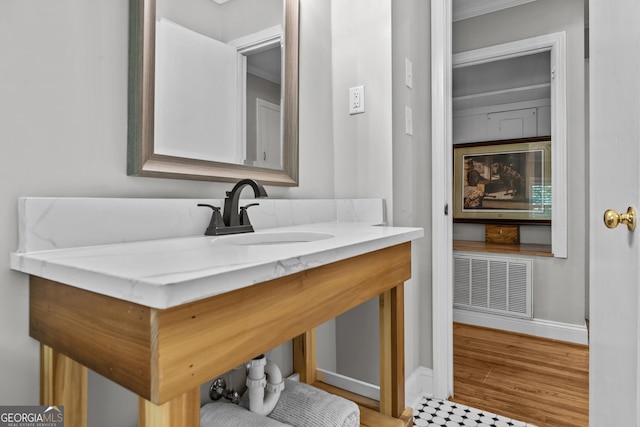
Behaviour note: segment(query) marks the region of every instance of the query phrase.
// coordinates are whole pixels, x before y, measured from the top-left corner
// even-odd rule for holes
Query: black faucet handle
[[[220,210],[222,208],[207,204],[198,204],[197,207],[207,207],[211,208],[213,212],[211,218],[210,223],[204,235],[219,235],[218,230],[224,227],[224,222]]]
[[[220,207],[215,206],[208,204],[199,204],[196,206],[201,207],[208,207],[212,209],[214,213],[219,213],[221,209]]]
[[[240,213],[239,211],[240,221],[240,225],[251,225],[248,215],[247,209],[250,207],[259,205],[259,203],[251,203],[244,206],[240,207]]]

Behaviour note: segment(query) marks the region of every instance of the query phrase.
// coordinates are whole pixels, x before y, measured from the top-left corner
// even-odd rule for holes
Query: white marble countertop
[[[297,231],[302,232],[327,233],[334,237],[314,241],[294,243],[259,245],[232,244],[224,241],[229,237],[202,236],[182,237],[36,251],[11,253],[11,268],[26,273],[123,300],[159,309],[172,307],[237,289],[409,241],[422,237],[424,231],[420,228],[389,227],[363,222],[325,222],[257,230],[254,235]]]

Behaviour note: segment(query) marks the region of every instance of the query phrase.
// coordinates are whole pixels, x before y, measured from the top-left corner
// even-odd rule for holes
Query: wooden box
[[[519,226],[515,225],[491,225],[487,224],[485,227],[485,243],[510,244],[519,244],[520,242]]]

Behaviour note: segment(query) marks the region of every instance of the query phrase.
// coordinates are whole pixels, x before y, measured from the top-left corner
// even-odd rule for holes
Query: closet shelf
[[[541,99],[546,99],[551,97],[551,86],[549,82],[541,84],[505,89],[501,90],[460,96],[453,97],[453,109],[454,111],[493,105],[498,105],[511,103],[528,100]]]
[[[453,250],[456,251],[479,252],[486,252],[525,255],[529,255],[545,257],[553,257],[553,254],[551,250],[551,245],[535,244],[506,244],[488,243],[483,241],[453,240]]]

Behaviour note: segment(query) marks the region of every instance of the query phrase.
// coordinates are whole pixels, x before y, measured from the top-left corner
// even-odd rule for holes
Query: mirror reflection
[[[292,186],[297,185],[298,173],[298,14],[299,0],[130,0],[130,45],[128,175],[220,181],[235,181],[249,176],[265,184]]]
[[[155,109],[154,135],[155,139],[155,153],[165,155],[276,169],[282,169],[281,118],[281,58],[283,5],[282,0],[158,0],[156,12]]]

